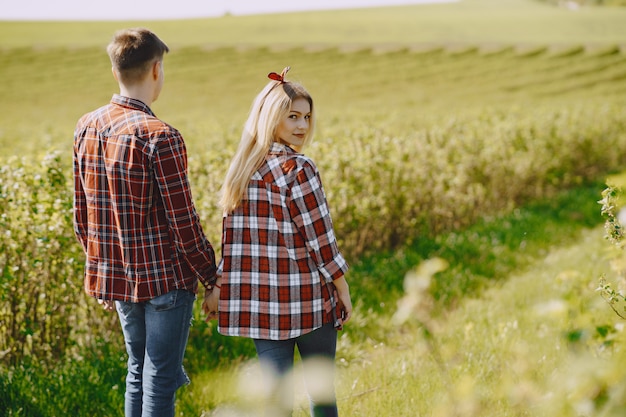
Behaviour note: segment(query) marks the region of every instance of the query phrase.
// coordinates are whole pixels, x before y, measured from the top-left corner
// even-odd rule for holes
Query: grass
[[[507,216],[482,220],[465,230],[442,235],[432,239],[419,239],[413,244],[396,251],[383,253],[365,258],[353,266],[352,272],[355,276],[357,292],[364,295],[358,300],[364,305],[384,314],[403,291],[401,279],[389,279],[389,276],[403,277],[418,264],[429,258],[441,258],[447,261],[451,267],[437,275],[431,287],[432,294],[444,309],[452,307],[464,298],[478,295],[493,284],[507,279],[509,275],[544,256],[549,247],[566,245],[577,236],[581,227],[593,227],[601,221],[597,201],[605,185],[598,182],[584,187],[577,187],[547,200],[534,202],[524,207],[519,208]]]
[[[606,248],[602,227],[587,227],[559,235],[561,244],[529,242],[542,248],[543,254],[517,267],[505,260],[501,260],[508,272],[478,296],[466,296],[455,307],[440,314],[430,310],[425,323],[414,320],[398,326],[391,318],[396,309],[395,302],[387,302],[384,314],[377,316],[360,311],[340,339],[338,365],[340,370],[337,383],[340,414],[365,416],[384,415],[444,416],[547,416],[616,415],[625,408],[626,397],[617,395],[609,407],[601,397],[603,388],[612,383],[614,390],[624,389],[623,383],[615,380],[621,373],[612,361],[623,357],[621,343],[624,339],[618,319],[595,291],[598,276],[610,270],[604,259]],[[193,383],[181,392],[179,407],[195,415],[203,411],[210,415],[250,415],[251,404],[245,400],[254,395],[245,381],[255,375],[257,363],[253,360],[230,368],[212,370],[195,375]],[[298,417],[307,415],[307,406],[300,380],[296,378]],[[355,327],[367,327],[367,337],[357,343],[346,333],[359,332]],[[549,220],[543,223],[539,220],[531,230],[536,231],[550,224]],[[227,414],[226,410],[238,409],[240,414]],[[426,327],[430,331],[426,337],[423,331]],[[541,209],[534,214],[546,214]]]
[[[94,351],[84,352],[84,356],[68,356],[59,358],[54,367],[27,360],[19,365],[8,370],[4,369],[0,373],[0,416],[23,417],[46,417],[66,415],[85,416],[114,416],[123,415],[126,365],[125,355],[120,352],[118,346],[100,344]]]
[[[320,114],[320,134],[325,134],[326,125],[364,123],[397,136],[434,124],[442,125],[461,114],[477,117],[486,109],[516,106],[534,108],[543,103],[559,106],[577,104],[583,94],[586,102],[623,100],[626,89],[624,48],[626,12],[624,8],[584,8],[576,13],[530,0],[465,0],[458,3],[319,12],[152,22],[0,22],[0,77],[12,81],[0,84],[0,143],[7,154],[25,155],[56,147],[68,152],[75,121],[86,111],[106,102],[117,90],[104,49],[115,29],[140,24],[150,26],[173,47],[165,62],[167,81],[161,97],[154,105],[155,113],[182,131],[193,153],[214,149],[216,143],[235,143],[252,96],[264,81],[265,74],[292,65],[292,77],[302,81],[314,93]],[[393,107],[380,104],[393,101]]]
[[[237,139],[251,98],[263,83],[266,72],[292,65],[292,77],[302,81],[314,93],[320,114],[319,137],[342,134],[349,126],[359,124],[398,137],[406,136],[433,125],[446,125],[458,117],[481,118],[492,109],[529,110],[545,106],[546,110],[590,104],[600,105],[623,101],[626,86],[624,53],[611,44],[599,50],[574,45],[564,52],[543,48],[530,55],[513,47],[504,47],[494,52],[472,47],[463,53],[437,48],[420,53],[405,49],[380,53],[369,49],[348,53],[332,48],[314,52],[299,48],[277,51],[261,48],[242,51],[232,48],[209,51],[194,47],[173,51],[165,60],[167,82],[161,97],[153,106],[157,114],[181,130],[194,153],[213,150],[216,143],[232,145]],[[0,141],[6,154],[27,154],[54,147],[69,151],[71,133],[78,118],[85,112],[106,102],[117,89],[110,73],[106,55],[100,47],[76,50],[56,49],[46,50],[20,49],[1,52],[0,76],[13,82],[0,85],[0,102],[4,110],[0,116]],[[393,106],[380,105],[392,101]]]
[[[301,13],[147,22],[0,22],[0,77],[12,81],[0,84],[0,141],[6,154],[28,154],[56,146],[68,147],[67,136],[82,113],[105,102],[117,88],[109,71],[109,64],[104,49],[116,28],[146,24],[162,36],[173,48],[166,60],[167,85],[154,107],[158,115],[181,129],[190,144],[235,141],[250,100],[267,73],[291,64],[293,77],[303,80],[315,95],[322,121],[350,124],[364,119],[381,128],[391,125],[399,134],[398,121],[410,117],[414,122],[407,129],[440,122],[442,117],[505,105],[536,106],[537,100],[576,102],[581,93],[587,100],[624,97],[625,88],[623,52],[626,35],[626,8],[584,8],[576,13],[530,0],[464,0],[457,3]],[[389,99],[398,102],[393,111],[379,105]],[[200,145],[191,150],[204,151]]]
[[[615,318],[609,308],[593,291],[597,283],[594,279],[608,266],[601,261],[604,245],[601,227],[582,232],[569,246],[551,248],[545,255],[522,272],[512,274],[477,298],[467,298],[445,316],[433,319],[429,324],[433,332],[431,339],[441,357],[440,362],[416,325],[394,329],[390,325],[387,339],[359,352],[342,373],[339,391],[342,412],[346,415],[376,415],[367,410],[390,410],[390,415],[443,416],[560,416],[579,415],[576,410],[593,392],[572,393],[572,386],[590,385],[594,389],[603,382],[593,379],[594,369],[581,365],[586,360],[605,369],[611,365],[598,359],[596,353],[603,349],[603,340],[595,329],[607,325],[614,329]],[[569,335],[583,333],[582,340],[573,340]]]

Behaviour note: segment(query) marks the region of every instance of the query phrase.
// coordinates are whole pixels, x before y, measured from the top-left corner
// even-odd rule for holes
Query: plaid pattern
[[[336,314],[337,306],[333,281],[346,273],[348,266],[338,249],[329,210],[318,170],[311,160],[286,146],[274,143],[264,163],[252,177],[247,193],[247,197],[237,209],[223,219],[222,260],[217,272],[223,274],[219,306],[219,330],[222,334],[274,340],[284,340],[302,335],[333,321],[337,327]]]
[[[185,144],[179,132],[155,117],[150,108],[140,101],[115,95],[109,104],[83,116],[78,122],[74,135],[74,230],[86,254],[84,285],[88,294],[99,299],[132,302],[142,302],[176,289],[183,289],[197,292],[198,279],[207,287],[215,281],[215,257],[213,249],[203,232],[193,202],[187,175],[187,160]]]

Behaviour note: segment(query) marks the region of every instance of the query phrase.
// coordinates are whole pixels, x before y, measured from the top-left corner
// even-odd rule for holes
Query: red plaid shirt
[[[348,268],[346,261],[338,250],[330,214],[318,170],[310,159],[286,146],[274,143],[264,163],[252,177],[245,198],[240,206],[223,220],[222,259],[218,273],[223,274],[219,306],[219,330],[222,334],[274,340],[294,338],[334,321],[336,326],[336,299],[332,282],[345,274]]]
[[[186,148],[182,137],[178,131],[155,117],[150,108],[140,101],[114,94],[111,103],[83,116],[78,122],[74,135],[74,177],[75,181],[74,212],[75,233],[86,254],[84,285],[88,294],[99,299],[138,302],[146,301],[175,289],[197,291],[198,279],[207,287],[215,281],[215,261],[213,248],[203,233],[193,202],[188,181]]]

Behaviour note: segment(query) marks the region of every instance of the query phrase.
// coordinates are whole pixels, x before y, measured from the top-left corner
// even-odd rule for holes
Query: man
[[[113,74],[119,85],[120,93],[114,94],[109,104],[85,115],[79,120],[74,134],[75,232],[86,253],[85,290],[109,311],[117,309],[129,358],[126,381],[125,412],[127,417],[174,416],[175,391],[181,386],[189,382],[182,366],[192,315],[193,304],[199,281],[210,291],[216,279],[214,250],[204,234],[193,202],[188,180],[186,148],[182,136],[177,130],[157,118],[149,107],[158,97],[164,82],[163,57],[170,49],[152,32],[138,27],[117,32],[107,49],[112,65]]]

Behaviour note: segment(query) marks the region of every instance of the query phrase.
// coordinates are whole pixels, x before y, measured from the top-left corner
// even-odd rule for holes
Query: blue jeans
[[[147,302],[135,303],[116,301],[116,308],[119,316],[128,355],[128,371],[126,379],[125,410],[125,417],[174,417],[175,393],[180,386],[187,384],[189,380],[182,365],[190,328],[195,294],[185,290],[174,290]]]
[[[338,413],[336,404],[334,382],[334,363],[336,351],[337,331],[331,322],[318,329],[296,338],[285,340],[272,340],[254,339],[256,350],[262,368],[278,377],[271,391],[270,403],[266,415],[270,416],[291,416],[293,405],[293,384],[284,378],[293,369],[296,345],[302,359],[304,377],[308,392],[310,403],[311,415],[315,417],[336,417]]]

